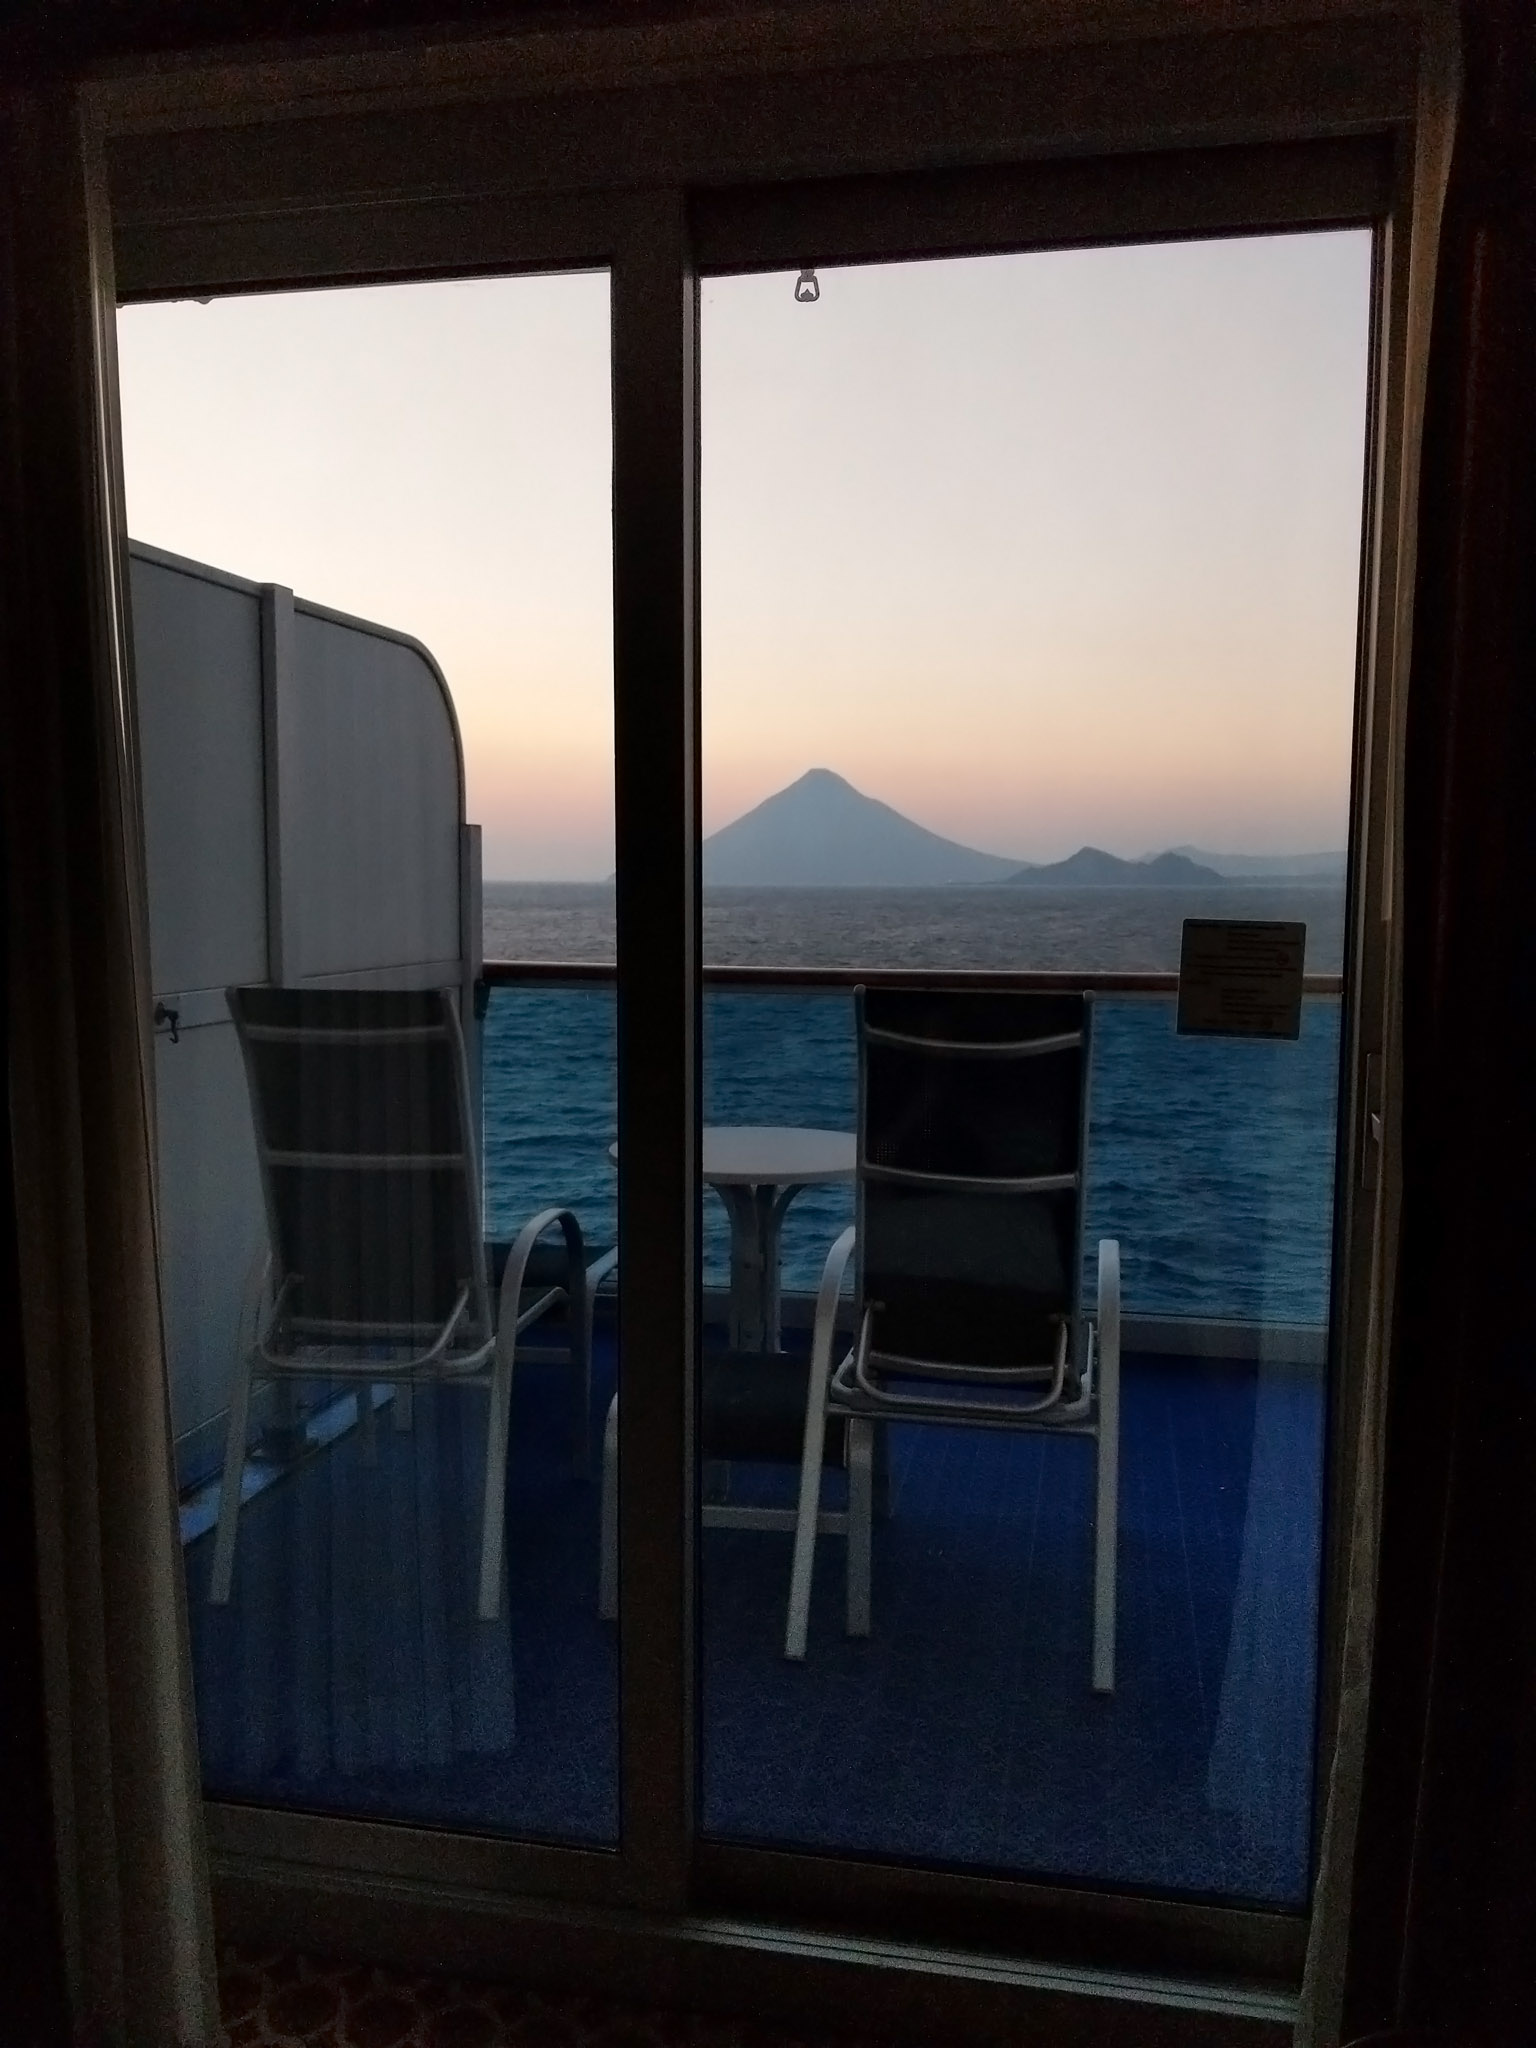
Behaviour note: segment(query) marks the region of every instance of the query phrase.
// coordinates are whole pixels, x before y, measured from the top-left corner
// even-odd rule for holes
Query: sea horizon
[[[1342,968],[1345,894],[1342,881],[1233,879],[1198,887],[1089,885],[1012,887],[999,883],[878,887],[708,885],[702,895],[703,956],[708,965],[849,969],[913,967],[1152,973],[1177,971],[1184,919],[1234,917],[1302,922],[1307,928],[1306,971],[1337,974]],[[496,881],[483,883],[483,948],[488,960],[611,965],[616,957],[614,887],[607,882]]]

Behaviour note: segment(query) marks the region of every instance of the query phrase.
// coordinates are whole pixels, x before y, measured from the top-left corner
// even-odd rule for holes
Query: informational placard
[[[1187,919],[1183,923],[1177,1026],[1179,1034],[1285,1039],[1299,1038],[1306,928],[1302,922]]]

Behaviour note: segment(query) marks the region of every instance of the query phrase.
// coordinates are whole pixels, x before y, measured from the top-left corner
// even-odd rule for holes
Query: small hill
[[[1131,886],[1192,887],[1221,886],[1226,878],[1210,867],[1195,862],[1182,853],[1168,852],[1147,860],[1128,861],[1097,848],[1086,846],[1062,861],[1023,868],[1006,877],[1011,885],[1070,887],[1120,887]]]
[[[780,887],[918,887],[993,883],[1013,876],[1019,863],[956,843],[924,828],[881,801],[866,796],[838,774],[816,767],[703,841],[702,850],[705,886]]]

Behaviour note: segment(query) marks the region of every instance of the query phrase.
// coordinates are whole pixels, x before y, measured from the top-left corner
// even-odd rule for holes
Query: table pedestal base
[[[781,1348],[780,1240],[783,1216],[803,1185],[715,1183],[716,1191],[726,1208],[731,1228],[731,1268],[729,1342],[733,1350],[773,1352]]]

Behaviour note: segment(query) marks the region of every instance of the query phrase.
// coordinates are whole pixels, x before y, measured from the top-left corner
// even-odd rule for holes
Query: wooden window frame
[[[701,272],[1360,225],[1376,233],[1377,268],[1346,983],[1347,1070],[1339,1158],[1321,1727],[1331,1725],[1342,1636],[1341,1552],[1379,1212],[1367,1193],[1365,1074],[1384,1046],[1392,767],[1400,727],[1393,626],[1401,610],[1394,522],[1408,414],[1403,367],[1420,46],[1415,18],[1367,9],[1301,22],[1274,17],[1241,30],[1001,40],[976,50],[792,49],[762,69],[708,39],[641,78],[613,35],[370,58],[207,67],[98,80],[86,94],[112,232],[96,263],[105,318],[118,301],[605,266],[612,289],[621,1286],[626,1411],[621,1454],[621,1842],[617,1851],[523,1842],[215,1802],[206,1811],[225,1927],[473,1968],[599,1979],[620,1993],[716,1999],[922,2032],[934,2007],[981,2031],[1048,2019],[1063,2039],[1112,2039],[1133,2004],[1140,2039],[1286,2039],[1306,1942],[1307,1916],[697,1840],[694,1824],[695,1514],[692,1415],[699,1294],[698,520],[697,289]]]

